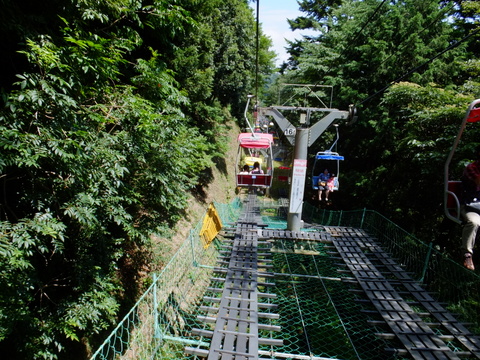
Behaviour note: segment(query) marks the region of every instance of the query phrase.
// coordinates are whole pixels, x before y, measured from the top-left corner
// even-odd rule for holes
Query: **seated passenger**
[[[334,191],[335,183],[335,174],[332,173],[330,178],[327,182],[327,186],[330,192],[333,192]]]
[[[329,201],[328,197],[329,193],[333,190],[334,184],[334,176],[329,173],[328,169],[326,169],[319,175],[318,186],[318,196],[320,201],[322,201],[322,195],[324,190],[325,192],[325,201]]]
[[[250,174],[249,173],[249,169],[250,171],[249,165],[245,164],[243,167],[242,171],[237,174],[242,175]]]
[[[264,174],[263,170],[260,167],[260,166],[259,162],[255,162],[253,166],[253,168],[251,172],[249,173],[252,174]]]

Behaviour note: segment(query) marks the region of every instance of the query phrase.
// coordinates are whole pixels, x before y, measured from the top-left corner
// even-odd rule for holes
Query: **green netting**
[[[356,301],[358,295],[352,292],[348,283],[339,280],[352,275],[338,271],[340,267],[330,253],[329,245],[305,241],[294,242],[281,239],[275,241],[271,250],[275,275],[273,288],[259,290],[277,294],[277,299],[268,300],[278,305],[274,312],[280,314],[279,319],[260,319],[263,323],[281,326],[281,332],[261,330],[259,336],[266,338],[284,339],[284,346],[260,346],[260,358],[335,359],[399,359],[393,354],[388,357],[383,349],[396,347],[391,341],[383,340],[374,334],[383,331],[368,324],[371,315],[362,311],[369,308],[364,303]],[[217,258],[221,239],[216,239],[208,249],[204,250],[198,237],[200,222],[177,253],[161,273],[153,279],[152,285],[96,352],[92,359],[197,359],[184,353],[184,346],[208,348],[210,339],[192,335],[192,328],[213,330],[214,324],[198,320],[197,315],[207,315],[199,306],[214,306],[214,300],[222,296],[215,288],[223,288],[223,283],[214,281],[212,270]],[[323,231],[322,226],[345,226],[365,229],[388,252],[441,301],[446,302],[450,310],[457,313],[463,319],[477,324],[470,329],[479,334],[478,318],[480,278],[432,248],[412,236],[376,212],[364,210],[346,212],[319,210],[306,204],[303,213],[306,231]],[[271,228],[286,228],[286,204],[266,199],[260,203],[262,218]],[[243,204],[237,199],[229,205],[214,203],[225,227],[236,221]],[[458,344],[450,343],[451,348],[457,351]]]
[[[275,352],[335,359],[387,359],[383,350],[387,347],[384,341],[376,337],[372,328],[367,325],[368,318],[361,311],[361,306],[355,302],[355,297],[349,290],[348,285],[340,281],[342,276],[337,271],[338,267],[328,252],[328,246],[320,243],[311,243],[306,251],[305,241],[295,245],[295,253],[291,253],[292,246],[290,242],[285,240],[277,240],[273,246],[274,257],[275,287],[269,291],[278,295],[274,302],[279,305],[277,311],[280,316],[276,323],[282,327],[281,333],[271,333],[274,337],[284,340],[284,346],[274,348]]]
[[[235,198],[232,202],[228,204],[224,204],[216,202],[213,203],[221,219],[224,227],[229,225],[236,222],[242,210],[243,206],[243,202],[239,198]]]
[[[190,233],[188,237],[160,274],[153,276],[152,284],[135,305],[117,326],[90,359],[179,359],[184,358],[183,350],[185,345],[198,343],[197,339],[189,339],[188,335],[193,327],[197,326],[198,305],[202,301],[206,287],[210,285],[213,264],[215,265],[218,254],[218,240],[214,240],[214,245],[205,250],[198,235],[202,225],[202,219]],[[241,207],[241,202],[236,198],[230,205],[215,204],[217,210],[222,217],[222,222],[234,222],[238,217]]]
[[[287,225],[286,221],[288,213],[288,203],[287,199],[282,198],[276,201],[266,197],[257,199],[261,211],[262,219],[263,223],[267,225],[269,229],[286,229]]]
[[[426,244],[404,230],[375,211],[328,211],[319,209],[305,203],[303,214],[306,222],[332,226],[345,226],[359,228],[366,230],[370,236],[374,237],[385,251],[390,253],[392,257],[410,273],[413,278],[423,284],[424,288],[429,291],[437,301],[447,303],[449,310],[459,315],[460,320],[473,324],[472,329],[476,334],[480,333],[480,319],[478,315],[480,311],[480,277],[474,272],[468,270],[446,255],[435,249],[432,243]]]

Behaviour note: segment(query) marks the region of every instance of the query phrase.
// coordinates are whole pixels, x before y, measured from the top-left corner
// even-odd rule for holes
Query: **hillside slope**
[[[221,203],[229,203],[236,197],[235,165],[237,150],[237,137],[240,131],[239,126],[232,121],[228,124],[229,130],[227,135],[228,139],[228,149],[224,158],[218,160],[216,166],[211,169],[211,180],[207,185],[197,188],[195,193],[190,196],[185,218],[181,219],[172,230],[169,237],[158,237],[155,242],[158,246],[154,251],[154,262],[151,266],[151,271],[157,271],[163,267],[177,250],[180,245],[186,240],[191,230],[203,217],[210,203],[214,201]]]

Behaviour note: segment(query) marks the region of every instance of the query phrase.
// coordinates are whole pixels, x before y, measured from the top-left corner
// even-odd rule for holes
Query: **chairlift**
[[[480,98],[472,102],[469,106],[451,150],[445,164],[444,171],[444,211],[447,218],[459,224],[462,223],[460,211],[462,192],[462,185],[461,181],[457,179],[455,180],[450,179],[449,167],[458,144],[468,122],[469,123],[473,123],[480,122]]]
[[[337,135],[335,142],[332,145],[329,150],[321,151],[316,153],[314,164],[312,168],[312,187],[314,190],[318,190],[318,183],[320,174],[326,169],[328,169],[330,174],[334,174],[333,191],[338,191],[339,185],[340,161],[344,161],[344,157],[340,155],[336,152],[333,152],[332,149],[336,144],[339,138],[338,129],[338,124],[335,124]]]
[[[268,133],[263,133],[260,128],[255,132],[246,116],[250,100],[253,96],[249,94],[245,110],[245,119],[251,132],[249,133],[240,133],[238,137],[238,149],[235,168],[236,180],[237,187],[255,187],[270,188],[273,177],[273,155],[272,151],[273,141],[273,135]],[[254,174],[250,173],[255,163],[258,163],[263,173],[259,174]],[[249,174],[242,171],[246,164],[249,168]]]
[[[236,162],[236,182],[238,187],[248,187],[252,186],[257,187],[269,188],[271,185],[273,177],[273,157],[272,150],[273,138],[272,134],[258,133],[241,133],[238,137],[238,150]],[[246,174],[242,172],[243,166],[248,165],[251,171],[255,162],[258,162],[264,174],[254,174],[250,173]]]

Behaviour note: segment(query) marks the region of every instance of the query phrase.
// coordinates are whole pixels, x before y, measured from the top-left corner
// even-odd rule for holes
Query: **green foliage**
[[[147,2],[118,0],[102,1],[83,0],[63,3],[55,14],[44,11],[35,19],[52,23],[42,28],[35,21],[25,28],[30,10],[24,15],[18,5],[6,6],[5,12],[22,22],[7,21],[0,29],[15,35],[18,44],[9,43],[11,53],[20,54],[24,63],[15,74],[16,80],[2,91],[3,107],[0,112],[0,183],[2,187],[0,217],[0,350],[14,358],[45,359],[68,358],[77,343],[87,344],[114,323],[121,314],[120,309],[135,300],[142,285],[139,273],[148,270],[152,234],[165,232],[184,214],[190,192],[207,181],[205,175],[223,155],[227,120],[231,119],[229,108],[238,109],[253,86],[254,72],[254,23],[252,13],[245,1],[222,2],[215,0],[200,3],[161,1]],[[272,57],[265,55],[262,61],[267,72]],[[264,48],[270,44],[263,38]]]
[[[305,83],[333,86],[333,107],[346,110],[349,104],[358,104],[359,121],[351,126],[341,126],[338,150],[345,158],[342,168],[341,190],[336,196],[335,205],[344,209],[364,207],[375,209],[426,241],[450,239],[441,246],[454,254],[460,245],[458,228],[443,223],[443,170],[445,161],[469,103],[480,96],[478,81],[478,43],[476,35],[459,42],[478,28],[478,2],[421,2],[409,0],[398,2],[364,1],[319,2],[305,1],[300,3],[304,16],[290,22],[292,28],[309,28],[317,30],[319,34],[290,43],[290,60],[282,68],[283,75],[278,80],[278,87],[283,83]],[[463,137],[451,170],[453,177],[458,177],[467,161],[471,159],[472,149],[478,142],[478,129],[470,125]],[[310,150],[313,154],[322,145],[314,145]],[[456,46],[438,56],[452,44]],[[325,143],[331,133],[325,133]]]
[[[312,5],[308,7],[313,28],[320,34],[291,44],[291,61],[284,66],[284,71],[288,71],[286,82],[317,83],[334,86],[338,106],[345,107],[349,104],[358,102],[380,90],[389,83],[400,78],[412,69],[423,64],[438,53],[448,47],[453,30],[446,21],[440,21],[449,15],[448,9],[441,9],[435,2],[421,3],[412,0],[403,2],[385,3],[381,6],[377,1],[345,1],[340,4],[334,3],[328,8],[320,10]],[[462,53],[457,49],[448,52],[430,68],[421,68],[412,74],[410,80],[425,85],[431,82],[442,84],[449,83],[452,76],[459,75],[458,66]]]

